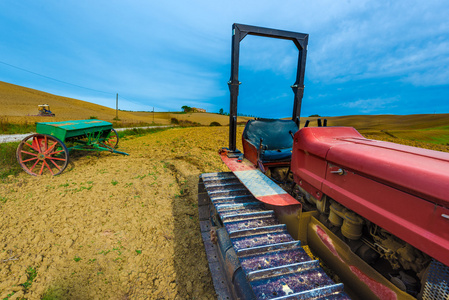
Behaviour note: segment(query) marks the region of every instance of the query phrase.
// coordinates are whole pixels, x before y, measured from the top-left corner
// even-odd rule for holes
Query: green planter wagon
[[[117,133],[112,127],[112,123],[94,119],[87,120],[79,120],[59,122],[42,122],[36,123],[36,133],[26,137],[22,140],[17,149],[16,156],[19,163],[24,170],[29,174],[34,176],[47,174],[56,175],[62,173],[67,166],[69,159],[69,152],[73,150],[98,151],[108,151],[125,155],[129,154],[116,150],[119,139]],[[66,144],[71,144],[68,148]]]

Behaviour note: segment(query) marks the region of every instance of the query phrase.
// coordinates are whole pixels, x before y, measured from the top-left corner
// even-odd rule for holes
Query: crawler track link
[[[199,179],[198,202],[201,232],[218,299],[350,299],[343,291],[343,284],[335,284],[325,273],[321,268],[317,260],[312,260],[302,247],[299,241],[295,241],[287,231],[286,225],[279,223],[272,210],[267,210],[262,203],[254,197],[232,172],[202,174]]]

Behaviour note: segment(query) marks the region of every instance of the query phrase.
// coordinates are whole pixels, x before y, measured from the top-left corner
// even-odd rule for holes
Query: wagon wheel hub
[[[40,160],[44,160],[45,159],[45,155],[43,153],[39,153],[37,156],[38,159]]]

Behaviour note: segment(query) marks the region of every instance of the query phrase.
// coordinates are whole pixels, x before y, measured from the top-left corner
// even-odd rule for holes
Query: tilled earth
[[[200,234],[197,207],[197,184],[199,174],[206,172],[227,171],[217,153],[219,148],[227,146],[228,127],[200,127],[196,128],[178,128],[138,137],[131,137],[120,141],[119,150],[127,152],[130,156],[107,153],[92,153],[74,154],[67,169],[59,176],[32,177],[24,172],[18,176],[8,178],[0,187],[0,299],[141,299],[214,299],[215,295]]]

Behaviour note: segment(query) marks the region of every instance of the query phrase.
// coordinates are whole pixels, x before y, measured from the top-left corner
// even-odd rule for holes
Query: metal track
[[[272,210],[267,210],[246,188],[232,172],[202,174],[199,181],[198,200],[201,231],[214,284],[218,299],[350,299],[343,291],[343,284],[335,284],[325,273],[321,268],[318,261],[311,259],[301,246],[299,241],[295,241],[287,231],[286,226],[279,223]]]

